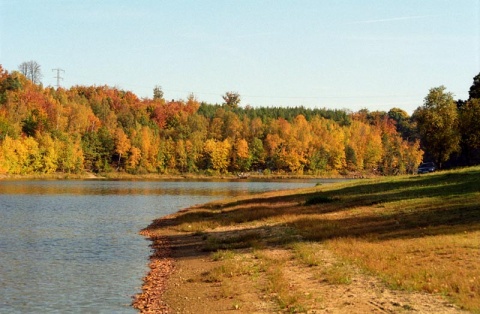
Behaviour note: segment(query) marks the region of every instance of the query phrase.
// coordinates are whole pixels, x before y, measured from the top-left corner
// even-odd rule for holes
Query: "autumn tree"
[[[115,150],[118,155],[118,162],[117,171],[119,167],[120,167],[122,154],[123,155],[124,155],[130,150],[131,144],[130,140],[129,139],[125,133],[122,128],[117,128],[116,132],[115,133]]]
[[[346,166],[345,145],[345,132],[343,128],[334,121],[317,116],[314,116],[311,122],[312,133],[313,137],[312,141],[313,153],[309,158],[309,168],[313,173],[328,171],[336,172],[342,170]]]
[[[424,152],[420,147],[420,142],[421,141],[417,140],[412,143],[404,141],[402,144],[403,146],[401,150],[402,154],[403,163],[405,167],[405,172],[411,174],[416,173],[419,166],[423,158]]]
[[[131,151],[135,157],[139,156],[140,160],[138,161],[138,165],[142,168],[141,171],[152,172],[156,172],[163,164],[163,160],[159,160],[160,139],[150,127],[143,126],[140,131],[136,137],[135,142],[136,147],[140,150],[138,155],[136,150]]]
[[[22,173],[22,169],[21,162],[20,158],[18,154],[20,143],[19,141],[14,139],[7,135],[2,141],[0,148],[0,168],[3,172],[13,174],[18,174]]]
[[[83,171],[85,162],[82,146],[79,140],[71,138],[72,139],[65,139],[65,141],[56,141],[55,144],[56,144],[55,149],[58,154],[58,167],[62,172],[73,173],[78,173]],[[103,170],[107,170],[110,168],[105,164],[106,160],[103,160],[104,162],[102,166],[99,159],[97,166]]]
[[[28,77],[28,63],[24,64],[24,75],[18,72],[9,73],[0,66],[0,172],[7,173],[104,171],[112,171],[113,166],[123,168],[130,173],[163,173],[211,171],[218,173],[266,169],[302,173],[341,173],[346,170],[361,171],[378,169],[388,174],[414,171],[422,152],[415,141],[412,119],[402,109],[394,108],[388,112],[361,110],[355,114],[344,111],[298,107],[289,108],[277,107],[267,108],[239,107],[240,95],[235,92],[226,92],[223,105],[200,103],[192,93],[186,99],[166,102],[160,86],[155,86],[153,99],[139,99],[134,93],[106,86],[74,86],[69,89],[42,87]],[[471,99],[459,108],[461,119],[462,146],[466,152],[472,151],[471,160],[478,155],[477,131],[478,101],[471,92]]]
[[[262,138],[264,134],[264,126],[262,121],[260,118],[256,117],[257,118],[252,119],[250,124],[249,131],[251,138]]]
[[[230,91],[231,92],[226,92],[225,95],[222,96],[225,105],[231,108],[236,108],[239,106],[241,99],[239,93]]]
[[[176,143],[173,139],[169,138],[162,141],[162,143],[161,148],[165,167],[162,172],[168,173],[174,171],[176,171],[177,164]]]
[[[29,79],[35,84],[40,84],[42,76],[41,67],[36,61],[30,60],[32,61],[23,62],[18,66],[19,71]]]
[[[230,111],[226,111],[224,115],[223,116],[223,128],[222,133],[224,138],[228,138],[232,143],[236,141],[240,136],[242,132],[242,124],[238,116],[234,113]]]
[[[388,118],[392,119],[395,123],[396,129],[402,136],[404,140],[414,141],[415,137],[415,128],[412,122],[410,117],[407,112],[399,108],[391,108],[388,113]]]
[[[313,152],[311,144],[312,138],[311,131],[311,127],[303,115],[299,115],[293,119],[293,124],[289,124],[286,120],[278,119],[281,126],[281,131],[280,133],[284,140],[284,144],[279,155],[281,164],[290,171],[297,173],[303,173],[305,165],[307,164],[309,157]]]
[[[28,137],[16,139],[12,139],[7,136],[3,141],[1,146],[0,161],[0,168],[4,169],[7,173],[16,174],[29,174],[42,171],[43,165],[38,142],[32,137]]]
[[[220,140],[224,139],[224,135],[223,132],[225,128],[224,127],[224,122],[225,110],[222,108],[220,108],[216,110],[215,115],[211,121],[210,120],[208,131],[208,137],[216,140]]]
[[[184,111],[188,113],[188,117],[189,116],[197,112],[200,106],[199,102],[195,95],[192,93],[190,93],[187,98],[187,100],[185,104]]]
[[[185,145],[187,152],[187,167],[189,172],[196,172],[200,168],[201,168],[200,164],[202,159],[203,149],[204,144],[206,140],[208,133],[208,119],[201,115],[196,113],[189,116],[187,122],[189,131],[186,140]]]
[[[75,102],[69,102],[64,105],[63,115],[65,118],[65,131],[71,134],[81,134],[85,132],[90,128],[96,129],[95,125],[99,125],[100,121],[93,113],[90,106],[88,106]]]
[[[367,145],[364,157],[364,169],[371,171],[376,171],[383,157],[384,153],[381,130],[377,128],[372,128],[369,136]]]
[[[210,139],[205,142],[204,151],[208,159],[208,162],[212,169],[221,173],[226,173],[229,165],[229,158],[232,148],[230,143],[228,139],[221,142],[213,140],[214,139]]]
[[[279,154],[282,148],[283,141],[278,134],[274,133],[267,133],[264,143],[265,155],[265,166],[269,168],[278,168],[281,166],[279,162]]]
[[[451,93],[445,92],[446,88],[443,86],[430,89],[429,94],[425,97],[423,106],[417,108],[412,116],[417,123],[418,131],[421,139],[421,143],[425,150],[434,160],[441,167],[443,163],[449,159],[452,154],[459,151],[460,135],[458,128],[458,114],[455,102]]]
[[[234,164],[235,168],[241,171],[246,171],[250,170],[251,160],[251,156],[249,150],[248,142],[244,139],[242,138],[237,140],[234,144],[233,150],[234,152]]]
[[[127,171],[131,172],[135,172],[140,161],[141,155],[141,150],[138,148],[134,146],[131,146],[129,153],[129,156],[127,160],[126,167]]]
[[[364,170],[364,157],[368,141],[367,137],[369,136],[369,129],[370,129],[368,125],[357,120],[353,120],[352,124],[346,131],[346,161],[350,171]]]
[[[58,166],[58,152],[56,148],[55,142],[48,133],[44,134],[38,136],[38,140],[40,149],[40,153],[43,167],[42,168],[42,173],[53,173],[57,170]]]
[[[176,156],[176,165],[178,170],[183,173],[187,171],[188,161],[188,157],[185,140],[181,139],[177,141],[175,150]]]

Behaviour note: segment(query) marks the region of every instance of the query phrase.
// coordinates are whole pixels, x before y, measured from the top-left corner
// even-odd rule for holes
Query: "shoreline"
[[[142,292],[133,297],[132,306],[141,313],[205,313],[234,311],[238,313],[317,312],[394,312],[412,310],[424,313],[463,313],[476,307],[455,290],[443,295],[428,286],[433,280],[418,277],[423,268],[431,270],[430,263],[437,264],[441,262],[454,273],[457,264],[443,259],[442,252],[446,249],[452,250],[454,243],[474,243],[479,233],[475,188],[464,191],[464,208],[471,209],[457,214],[455,201],[446,204],[441,215],[425,216],[421,205],[442,180],[457,182],[452,189],[447,185],[441,187],[446,195],[460,193],[461,184],[477,182],[476,168],[456,172],[375,180],[366,183],[349,182],[326,186],[262,193],[239,198],[230,198],[190,207],[157,219],[139,233],[152,242],[148,273],[143,279]],[[479,252],[459,246],[459,257],[467,264],[474,264]],[[419,201],[409,205],[410,215],[404,214],[405,200],[411,200],[412,184],[423,187],[415,196]],[[426,260],[420,265],[408,257],[413,247],[419,259],[426,258],[421,251],[433,258],[429,252],[437,253],[432,261]],[[403,278],[415,278],[412,283],[420,286],[412,290],[407,282],[399,286],[395,276],[401,270]],[[445,228],[445,218],[459,214],[461,219],[454,225]],[[443,279],[439,273],[442,283],[463,285],[463,277]],[[400,260],[408,266],[402,267],[384,261]],[[446,245],[432,247],[431,237]],[[471,270],[470,277],[476,278],[475,270]],[[367,261],[379,261],[367,267]],[[378,206],[378,198],[386,205]],[[428,230],[423,227],[426,222],[430,226]],[[360,249],[364,257],[356,255]],[[479,297],[472,291],[472,297]],[[352,251],[352,245],[358,249]]]
[[[147,227],[139,233],[152,243],[149,246],[154,250],[149,258],[149,270],[147,274],[143,279],[143,283],[141,288],[141,292],[131,298],[133,298],[131,306],[136,309],[141,313],[169,313],[168,305],[164,302],[162,297],[167,288],[167,283],[168,279],[175,269],[175,262],[172,257],[171,244],[166,236],[156,235],[150,230],[166,226],[168,219],[177,214],[175,213],[155,220]]]
[[[374,174],[364,174],[352,173],[344,175],[335,174],[321,175],[311,175],[307,174],[303,175],[295,174],[270,174],[266,175],[260,174],[249,174],[248,177],[243,177],[233,174],[216,175],[194,174],[130,174],[122,172],[98,173],[87,172],[78,174],[57,172],[50,174],[37,173],[29,174],[0,174],[0,181],[5,180],[123,180],[127,181],[132,180],[151,180],[153,181],[170,180],[245,180],[250,181],[261,180],[297,180],[322,179],[326,180],[331,179],[365,179],[379,177]]]

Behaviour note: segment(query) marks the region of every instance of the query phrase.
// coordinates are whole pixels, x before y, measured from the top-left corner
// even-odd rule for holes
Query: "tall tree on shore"
[[[445,92],[446,88],[443,86],[432,88],[424,100],[424,105],[415,110],[413,117],[416,122],[422,145],[427,153],[436,161],[441,168],[443,162],[447,161],[454,152],[459,152],[460,134],[458,130],[458,113],[455,102],[451,93]]]

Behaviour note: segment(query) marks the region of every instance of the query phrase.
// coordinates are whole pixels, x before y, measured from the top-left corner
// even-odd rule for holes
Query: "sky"
[[[44,86],[56,86],[56,68],[63,69],[60,85],[67,88],[76,85],[106,85],[132,91],[142,98],[152,98],[155,85],[161,86],[166,99],[186,99],[192,92],[200,102],[223,103],[222,95],[231,90],[241,95],[241,106],[270,106],[344,109],[355,111],[362,109],[387,111],[395,106],[411,114],[423,101],[430,89],[442,85],[458,99],[466,99],[474,78],[480,71],[480,0],[312,0],[191,0],[139,0],[135,1],[117,0],[0,0],[0,65],[10,72],[17,70],[20,63],[33,60],[41,65]]]

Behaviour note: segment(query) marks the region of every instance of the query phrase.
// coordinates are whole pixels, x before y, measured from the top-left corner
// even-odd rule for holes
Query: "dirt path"
[[[205,236],[188,233],[179,233],[170,228],[174,221],[174,216],[158,220],[142,233],[153,240],[154,253],[151,258],[150,272],[144,281],[143,293],[136,298],[134,305],[142,313],[272,313],[293,312],[316,313],[464,313],[439,296],[388,289],[378,278],[363,273],[351,265],[345,265],[340,263],[332,253],[319,244],[315,254],[323,263],[315,266],[305,266],[292,257],[292,250],[281,246],[269,246],[261,248],[261,259],[251,249],[237,250],[230,266],[226,265],[224,260],[212,258],[212,253],[205,250],[206,241]],[[288,283],[287,294],[302,307],[282,306],[279,294],[270,288],[271,281],[265,267],[266,261],[280,261],[277,269],[281,277]],[[328,270],[341,264],[340,274],[348,276],[348,282],[338,283],[331,279]],[[227,232],[231,236],[243,233],[245,228],[230,228],[214,232]]]

